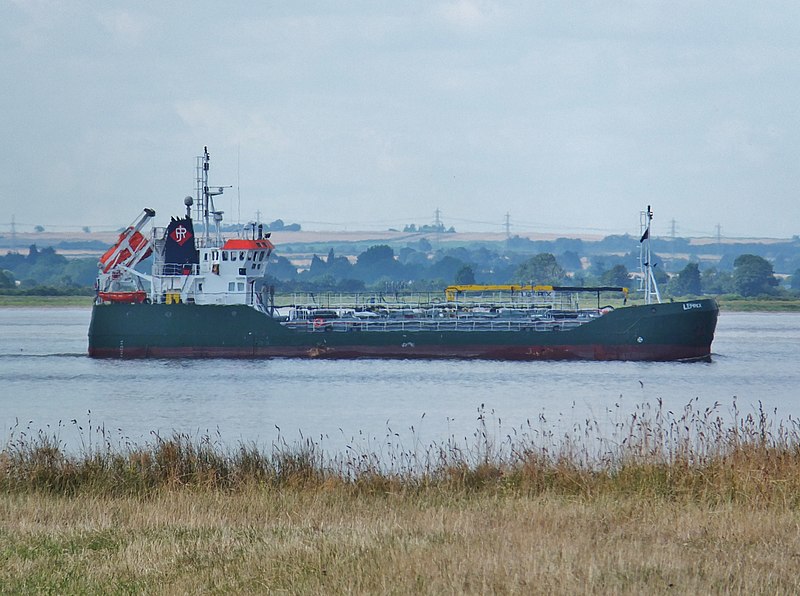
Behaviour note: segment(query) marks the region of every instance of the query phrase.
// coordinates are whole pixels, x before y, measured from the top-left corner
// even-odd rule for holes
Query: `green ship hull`
[[[622,307],[573,328],[561,328],[557,325],[541,331],[532,325],[528,328],[480,330],[465,324],[448,328],[443,322],[421,326],[418,321],[409,324],[395,323],[389,330],[374,330],[362,323],[311,325],[306,329],[293,328],[246,305],[140,304],[115,303],[94,305],[89,332],[89,355],[98,358],[267,358],[277,357],[330,358],[467,358],[511,360],[569,360],[708,361],[711,357],[711,347],[718,315],[718,306],[712,298],[692,301]]]

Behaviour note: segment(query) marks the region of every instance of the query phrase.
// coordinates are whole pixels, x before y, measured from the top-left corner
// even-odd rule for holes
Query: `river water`
[[[723,411],[731,409],[734,399],[740,411],[754,411],[760,406],[779,419],[800,415],[800,314],[721,313],[710,363],[423,361],[375,360],[329,361],[280,359],[270,360],[94,360],[86,357],[89,308],[4,308],[0,310],[0,438],[2,442],[41,430],[56,437],[70,448],[80,449],[97,437],[98,426],[117,443],[143,443],[177,432],[199,438],[207,435],[229,447],[243,442],[266,446],[279,438],[290,443],[306,437],[334,452],[354,443],[397,441],[437,442],[474,436],[481,411],[504,431],[544,424],[557,433],[590,419],[609,420],[630,414],[640,405],[661,400],[666,408],[678,410],[696,397],[698,408],[719,402]]]

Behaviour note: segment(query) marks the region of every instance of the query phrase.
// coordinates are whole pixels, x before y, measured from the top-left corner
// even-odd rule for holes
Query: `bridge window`
[[[222,251],[222,261],[228,261],[228,252],[226,251]]]

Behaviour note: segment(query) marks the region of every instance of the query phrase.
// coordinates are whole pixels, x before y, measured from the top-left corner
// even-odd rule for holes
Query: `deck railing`
[[[559,331],[574,329],[593,319],[588,316],[580,318],[549,320],[520,320],[455,319],[443,320],[429,319],[395,320],[390,319],[365,321],[348,319],[332,319],[298,320],[283,322],[283,325],[293,330],[318,333],[335,332],[479,332],[491,332],[504,331],[513,332],[530,331],[534,332]]]

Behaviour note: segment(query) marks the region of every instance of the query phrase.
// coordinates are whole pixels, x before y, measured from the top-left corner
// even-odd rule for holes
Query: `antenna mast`
[[[203,245],[208,247],[210,238],[209,217],[209,202],[207,193],[208,187],[208,172],[210,165],[210,156],[206,146],[204,149],[204,156],[196,156],[196,194],[197,198],[196,217],[198,221],[202,220],[204,225]]]
[[[646,212],[640,212],[640,230],[641,234],[640,243],[640,254],[639,259],[641,276],[640,283],[640,290],[644,291],[645,304],[651,304],[655,295],[656,302],[660,303],[661,299],[657,284],[653,272],[652,254],[650,242],[651,230],[651,224],[653,217],[653,213],[649,204]]]
[[[223,194],[224,188],[231,188],[231,186],[215,186],[213,190],[209,188],[208,181],[208,174],[210,167],[210,155],[206,145],[204,148],[204,155],[196,157],[196,190],[198,199],[197,212],[197,218],[203,220],[204,228],[203,246],[210,246],[210,225],[212,216],[216,230],[216,244],[221,244],[221,234],[220,225],[222,221],[223,211],[216,211],[212,197]]]
[[[237,145],[237,226],[240,225],[241,217],[241,205],[240,182],[240,145]]]

